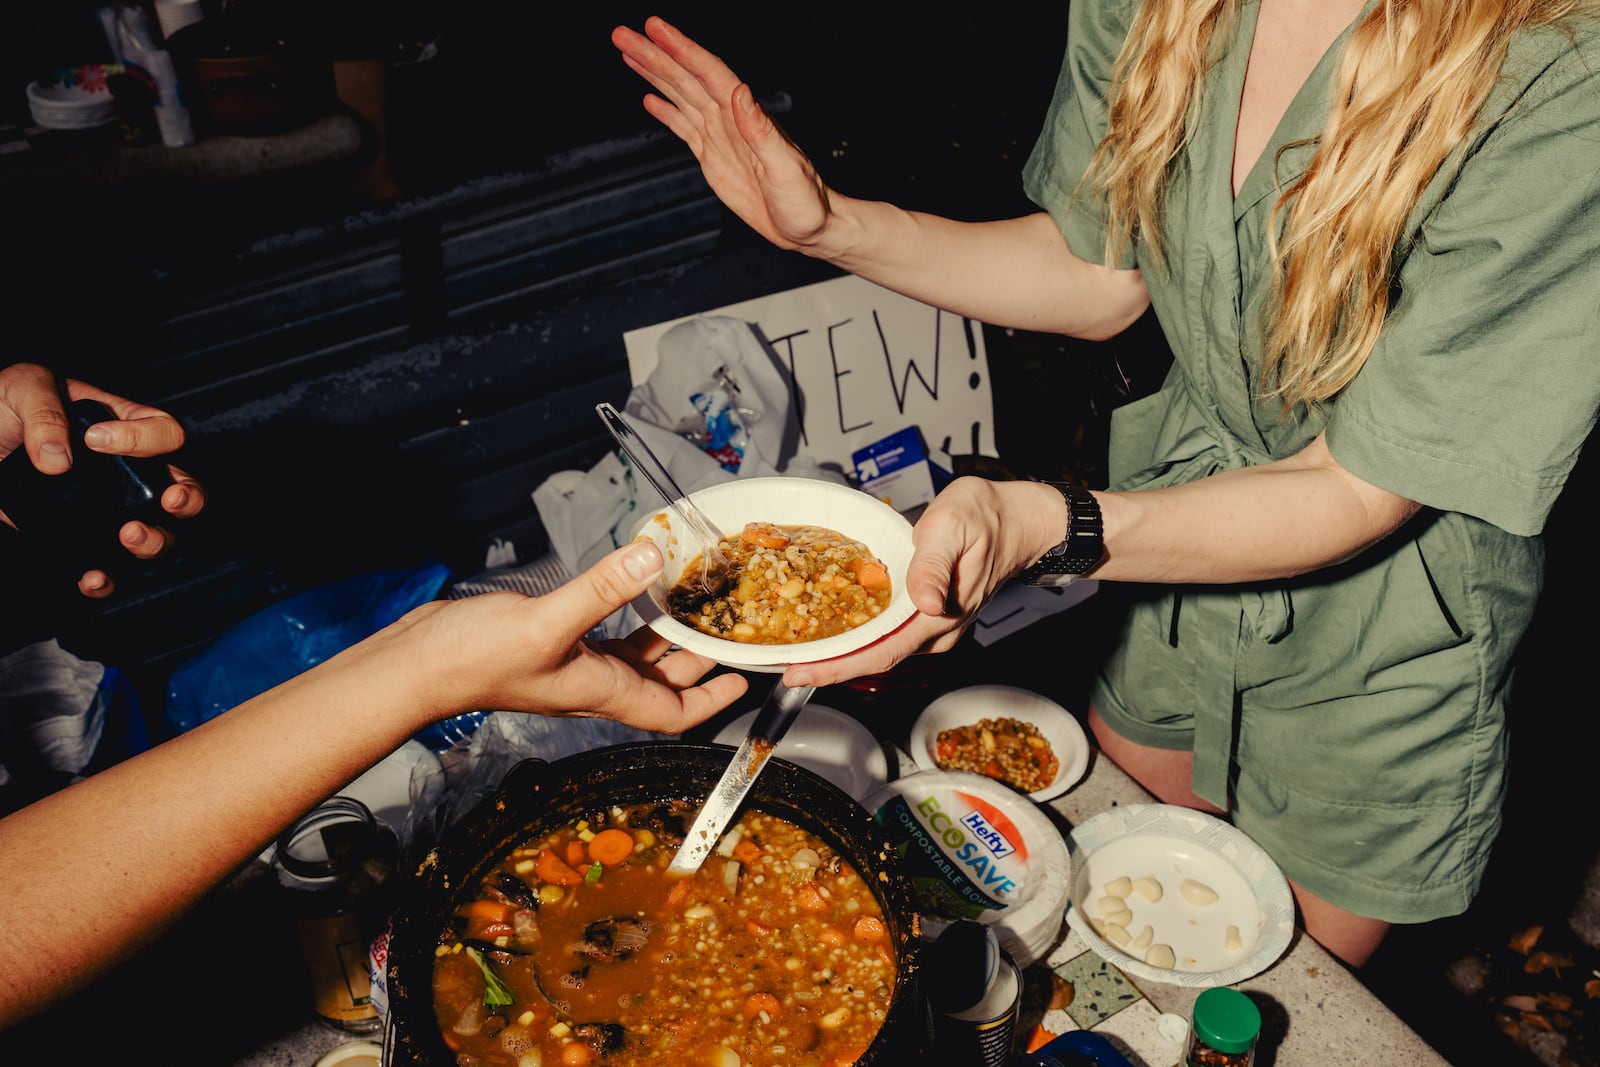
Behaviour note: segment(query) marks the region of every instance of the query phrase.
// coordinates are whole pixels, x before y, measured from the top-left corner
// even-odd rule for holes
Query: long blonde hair
[[[1285,212],[1283,241],[1269,236],[1274,272],[1274,295],[1261,327],[1264,395],[1281,397],[1285,407],[1327,400],[1352,380],[1370,354],[1389,310],[1392,273],[1407,217],[1449,154],[1467,135],[1498,76],[1511,38],[1522,27],[1558,21],[1583,5],[1585,0],[1382,0],[1355,27],[1334,77],[1329,117],[1305,172],[1278,190],[1269,235]],[[1094,154],[1087,181],[1094,194],[1103,197],[1110,224],[1106,262],[1136,234],[1146,242],[1157,270],[1164,270],[1159,210],[1174,169],[1196,122],[1200,84],[1230,37],[1243,0],[1144,0],[1113,70],[1107,135]]]

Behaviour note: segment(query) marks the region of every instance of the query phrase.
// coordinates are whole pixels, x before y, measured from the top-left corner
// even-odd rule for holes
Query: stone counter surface
[[[1377,998],[1338,960],[1298,929],[1288,951],[1271,967],[1235,987],[1251,995],[1263,1010],[1263,1034],[1256,1067],[1295,1067],[1345,1063],[1377,1063],[1425,1067],[1448,1062]],[[1073,825],[1113,806],[1153,802],[1153,798],[1109,760],[1096,753],[1086,780],[1049,805]],[[1170,1067],[1182,1052],[1136,1016],[1118,1024],[1123,1012],[1094,1029],[1132,1048],[1134,1067]],[[1140,983],[1142,992],[1162,1012],[1187,1018],[1199,989]],[[1070,952],[1059,948],[1053,960]],[[1067,939],[1077,941],[1069,929]]]
[[[1425,1067],[1448,1062],[1371,993],[1346,967],[1299,931],[1286,954],[1264,972],[1236,987],[1252,995],[1263,1009],[1264,1033],[1256,1067],[1309,1067],[1337,1063],[1381,1063]],[[1153,984],[1139,990],[1149,1002],[1134,1005],[1093,1028],[1121,1047],[1134,1067],[1173,1067],[1182,1050],[1156,1027],[1163,1012],[1187,1018],[1198,989]],[[1079,822],[1111,806],[1152,802],[1151,797],[1114,765],[1097,754],[1084,781],[1049,805],[1070,824]],[[235,1067],[314,1067],[318,1059],[340,1044],[361,1039],[310,1021],[289,1028],[233,1062]],[[258,1005],[260,1010],[282,1012],[287,1021],[301,1016],[302,989],[288,989],[285,1003]],[[1074,957],[1085,949],[1064,926],[1064,939],[1050,960]]]

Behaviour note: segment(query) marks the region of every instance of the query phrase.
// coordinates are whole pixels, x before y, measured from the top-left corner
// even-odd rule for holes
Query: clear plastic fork
[[[618,445],[703,546],[702,559],[702,588],[709,594],[715,594],[723,588],[729,568],[729,562],[719,547],[721,536],[716,527],[698,506],[681,490],[664,465],[613,404],[602,402],[595,409]]]

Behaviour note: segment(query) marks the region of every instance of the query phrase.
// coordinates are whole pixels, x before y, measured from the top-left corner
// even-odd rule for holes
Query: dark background
[[[371,129],[362,154],[226,179],[121,171],[111,155],[37,138],[27,151],[0,156],[10,360],[33,359],[174,412],[190,432],[182,462],[206,483],[213,501],[170,560],[128,575],[116,605],[63,619],[76,649],[127,671],[154,722],[170,670],[248,613],[324,581],[437,558],[467,577],[499,537],[529,561],[547,548],[528,494],[552,471],[590,467],[610,444],[589,409],[626,396],[625,330],[832,276],[831,269],[771,249],[720,210],[686,154],[639,107],[644,86],[616,57],[607,37],[614,23],[642,24],[646,6],[419,2],[272,6],[295,44],[331,56],[380,59],[389,80],[384,148],[400,195],[373,197]],[[731,62],[838,190],[973,220],[1029,211],[1018,176],[1050,96],[1063,40],[1064,3],[926,9],[691,6],[678,14],[682,27]],[[1504,1064],[1521,1054],[1492,1028],[1493,1006],[1450,989],[1443,969],[1462,955],[1488,955],[1529,922],[1559,925],[1597,848],[1587,746],[1574,743],[1595,700],[1576,672],[1588,645],[1583,608],[1594,586],[1577,534],[1594,462],[1587,460],[1549,527],[1551,582],[1521,667],[1508,821],[1483,898],[1466,917],[1398,933],[1363,977],[1455,1062],[1480,1062],[1485,1040]],[[1104,431],[1110,408],[1156,387],[1169,357],[1149,319],[1103,345],[986,328],[1002,463],[1014,474],[1103,482]],[[0,42],[0,124],[29,125],[22,87],[50,69],[107,59],[91,4],[19,6]],[[1002,668],[1081,710],[1081,672],[1041,669],[1094,646],[1096,601],[1005,643],[987,660],[968,648],[933,670],[970,678]],[[45,611],[8,598],[5,613]]]

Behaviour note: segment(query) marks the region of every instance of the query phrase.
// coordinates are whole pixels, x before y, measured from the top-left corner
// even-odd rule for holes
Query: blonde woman
[[[645,108],[687,143],[725,204],[767,238],[924,301],[997,325],[1105,339],[1153,307],[1176,358],[1164,389],[1119,411],[1113,425],[1109,490],[958,479],[925,512],[908,581],[921,613],[879,646],[824,665],[790,669],[786,682],[824,684],[887,668],[913,652],[947,650],[1005,581],[1064,582],[1082,573],[1131,585],[1125,631],[1094,685],[1090,722],[1102,750],[1164,801],[1225,813],[1272,854],[1292,883],[1305,930],[1353,967],[1366,962],[1391,926],[1460,913],[1475,895],[1501,818],[1512,658],[1534,608],[1542,577],[1541,529],[1600,407],[1600,36],[1593,0],[1076,0],[1054,102],[1022,177],[1040,213],[1000,222],[961,223],[830,190],[723,63],[659,18],[612,35],[627,64],[656,88]]]

